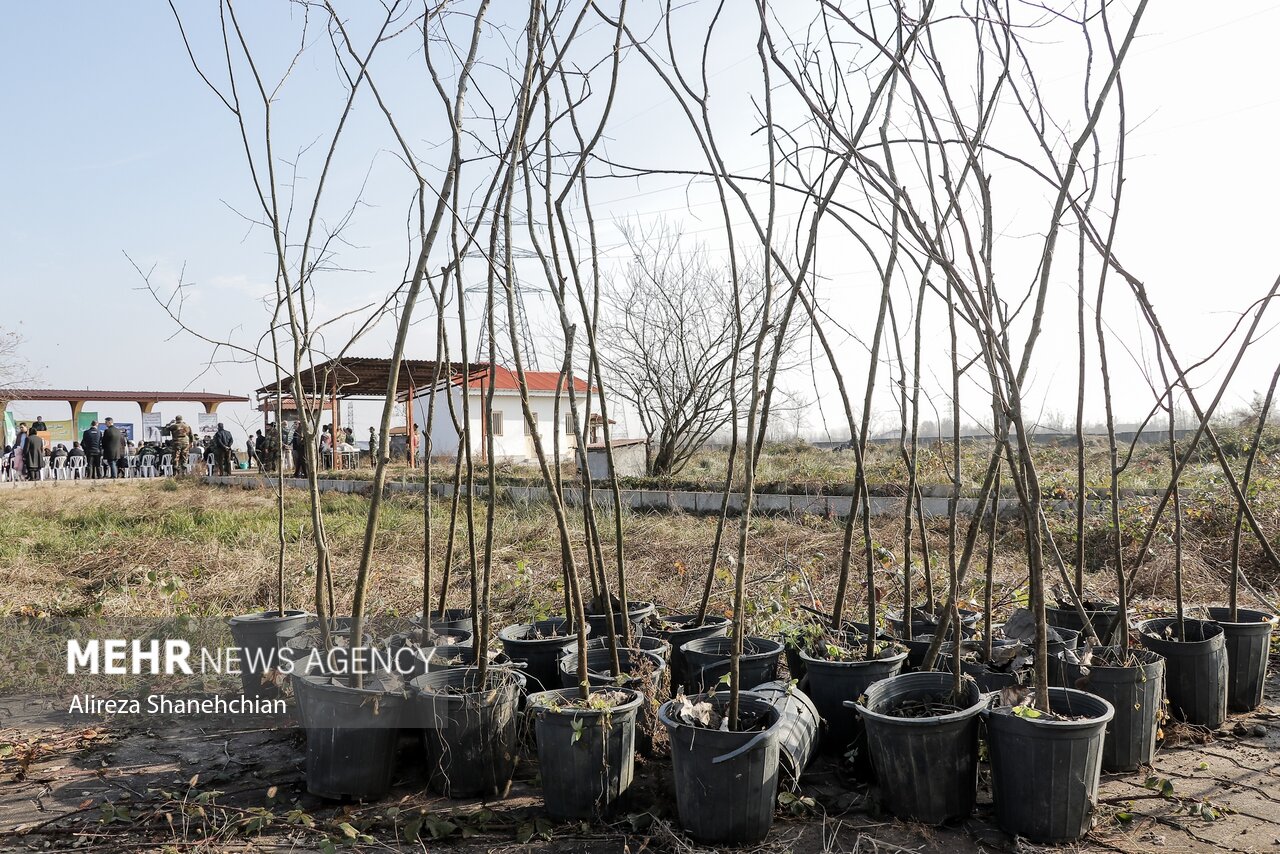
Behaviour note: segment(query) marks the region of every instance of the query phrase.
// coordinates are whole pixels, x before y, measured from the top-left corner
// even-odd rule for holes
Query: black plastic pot
[[[792,790],[797,787],[801,775],[809,763],[817,747],[820,734],[821,716],[810,698],[798,688],[783,680],[778,680],[753,687],[750,692],[769,701],[779,711],[778,738],[780,753],[780,767],[784,775],[783,782]]]
[[[1086,615],[1097,636],[1103,644],[1108,642],[1120,616],[1117,604],[1112,602],[1085,600],[1083,604]],[[1075,608],[1046,605],[1046,618],[1049,625],[1059,628],[1071,629],[1083,634],[1084,624]]]
[[[1103,769],[1110,772],[1135,770],[1142,765],[1150,764],[1154,755],[1158,731],[1158,720],[1164,693],[1165,662],[1161,656],[1149,650],[1133,648],[1127,651],[1127,656],[1138,662],[1135,666],[1123,667],[1095,663],[1121,651],[1114,647],[1094,648],[1094,663],[1086,668],[1078,664],[1060,660],[1060,667],[1067,686],[1099,696],[1111,704],[1116,713],[1107,725],[1102,761]]]
[[[475,629],[473,617],[469,608],[450,608],[442,612],[438,610],[433,610],[430,615],[432,627],[442,631],[457,630],[463,630],[474,633]],[[422,613],[418,612],[409,620],[416,625],[422,625]]]
[[[320,645],[320,641],[310,634],[310,629],[290,637],[280,636],[279,659],[290,663],[292,673],[306,673],[311,672],[345,676],[353,672],[349,642],[349,627],[343,627],[330,632],[334,646],[326,652]],[[371,660],[376,646],[372,634],[365,633],[361,657],[366,661]]]
[[[912,625],[912,639],[908,640],[903,638],[895,632],[898,642],[907,648],[908,655],[904,670],[915,670],[921,667],[937,626],[932,623],[916,621]],[[973,637],[976,633],[975,629],[968,625],[961,625],[961,637],[966,638]],[[955,635],[953,627],[948,627],[947,640],[953,640]]]
[[[671,652],[671,646],[667,641],[659,637],[647,635],[632,637],[630,648],[654,653],[662,657],[664,661],[668,660]],[[607,637],[593,637],[587,641],[587,651],[609,649],[609,642]],[[576,654],[577,648],[577,640],[572,640],[564,648],[564,655]]]
[[[473,645],[474,637],[471,631],[463,629],[441,629],[433,626],[429,638],[432,643],[424,644],[415,636],[422,629],[416,629],[411,633],[407,632],[397,633],[388,637],[387,645],[393,649],[410,643],[421,646],[442,645],[468,646]]]
[[[337,799],[376,800],[389,791],[394,770],[397,741],[406,703],[402,695],[373,689],[355,689],[327,677],[298,675],[291,679],[302,719],[306,728],[306,779],[308,792],[324,798]]]
[[[1230,608],[1208,608],[1209,618],[1223,628],[1228,664],[1228,708],[1234,712],[1248,712],[1261,706],[1271,638],[1277,617],[1260,611],[1237,609],[1237,621],[1230,621]]]
[[[544,620],[533,623],[506,627],[499,632],[499,638],[508,657],[514,662],[526,664],[525,672],[535,691],[553,690],[560,686],[558,662],[567,644],[577,641],[577,636],[564,617]]]
[[[688,681],[687,690],[692,689],[700,693],[714,688],[722,677],[730,672],[730,658],[733,647],[733,638],[720,636],[701,638],[686,642],[681,648],[688,668]],[[743,645],[743,651],[739,665],[742,684],[748,686],[774,681],[777,677],[778,662],[783,652],[783,645],[776,640],[754,637],[745,637]]]
[[[1181,641],[1164,635],[1167,627],[1176,627],[1176,618],[1156,618],[1139,624],[1139,640],[1144,647],[1165,657],[1165,687],[1170,713],[1187,722],[1216,729],[1225,722],[1227,711],[1228,665],[1224,632],[1221,626],[1211,622],[1185,619],[1186,639]]]
[[[658,653],[632,648],[618,649],[619,664],[625,676],[622,683],[612,671],[613,661],[611,649],[587,650],[588,683],[592,688],[622,687],[640,690],[649,689],[650,693],[660,685],[667,665]],[[577,688],[580,682],[578,671],[578,658],[576,650],[565,652],[559,661],[560,683],[565,688]]]
[[[922,672],[897,675],[879,681],[867,688],[860,701],[845,701],[856,707],[865,728],[869,754],[879,780],[880,800],[887,809],[902,820],[936,824],[969,816],[975,803],[979,747],[979,713],[985,708],[979,687],[971,680],[964,680],[959,711],[926,718],[893,717],[890,712],[908,700],[944,701],[952,695],[954,680],[948,673]]]
[[[448,631],[434,629],[433,644],[422,645],[411,639],[408,633],[393,634],[387,641],[387,651],[393,655],[397,673],[409,679],[421,674],[428,669],[422,663],[429,657],[435,657],[431,651],[440,647],[449,649],[471,647],[473,643],[473,637],[471,632],[459,629]],[[474,664],[474,655],[469,661]]]
[[[288,641],[305,633],[319,631],[319,622],[316,616],[308,613],[306,620],[299,624],[293,624],[279,632],[280,645],[283,647]],[[351,616],[340,616],[336,618],[330,618],[330,622],[336,631],[345,631],[349,629],[351,624]]]
[[[649,633],[668,642],[671,648],[669,659],[673,692],[690,687],[688,666],[681,646],[692,640],[711,637],[726,637],[730,624],[729,618],[721,616],[707,615],[701,624],[696,623],[696,615],[671,615],[660,618],[656,629],[650,622]]]
[[[306,620],[299,624],[294,624],[280,631],[277,638],[277,645],[281,659],[296,661],[307,656],[311,650],[322,647],[319,623],[315,615],[309,615]],[[329,622],[334,627],[333,634],[344,639],[343,644],[349,632],[351,617],[339,617]]]
[[[855,700],[872,684],[900,673],[908,654],[904,650],[888,658],[865,661],[831,661],[813,657],[801,649],[800,654],[809,675],[806,690],[827,726],[821,742],[824,751],[843,754],[857,738],[861,742],[862,729],[856,710],[844,706],[845,700]]]
[[[977,663],[964,659],[961,664],[962,673],[973,678],[982,692],[994,692],[1005,688],[1029,683],[1034,678],[1031,671],[996,670],[983,663]],[[954,643],[943,643],[934,664],[934,672],[952,673],[953,667]],[[992,648],[1018,643],[1018,641],[1006,639],[995,639]]]
[[[262,676],[269,671],[277,669],[279,637],[281,632],[304,624],[311,615],[301,610],[286,610],[282,616],[278,611],[258,612],[236,616],[227,621],[238,652],[242,692],[245,697],[273,698],[279,696],[279,689],[273,684],[263,682]]]
[[[800,656],[800,649],[789,640],[782,640],[784,648],[784,658],[790,678],[798,683],[802,682],[806,675],[805,665]]]
[[[454,668],[464,668],[474,666],[476,661],[476,650],[474,646],[444,645],[417,649],[417,657],[422,672],[414,674],[414,678],[425,673]]]
[[[1061,653],[1068,649],[1073,650],[1077,649],[1080,635],[1080,631],[1063,627],[1052,627],[1052,632],[1058,635],[1057,641],[1050,637],[1047,644],[1049,683],[1054,686],[1075,687],[1066,683],[1062,668],[1062,662]]]
[[[414,679],[411,684],[416,693],[410,703],[406,727],[420,728],[423,732],[430,788],[446,797],[461,798],[504,793],[514,771],[517,751],[517,708],[523,679],[519,673],[508,668],[488,668],[485,683],[480,685],[477,668],[452,668],[428,673]]]
[[[1106,724],[1113,718],[1113,707],[1100,697],[1073,689],[1049,688],[1050,708],[1054,713],[1066,716],[1087,716],[1082,720],[1052,720],[1045,718],[1025,718],[1011,713],[1007,708],[985,710],[996,823],[1007,832],[1037,843],[1058,844],[1076,841],[1090,829],[1097,794]]]
[[[476,651],[474,646],[443,645],[434,647],[419,648],[414,650],[413,671],[404,677],[408,681],[422,674],[452,668],[464,668],[474,666],[476,661]],[[488,654],[491,665],[509,667],[514,666],[504,654],[497,650],[491,649]]]
[[[579,697],[576,687],[537,693],[528,697],[528,710],[534,717],[540,774],[545,806],[551,816],[558,819],[586,819],[602,815],[609,805],[628,789],[633,779],[636,725],[636,715],[645,697],[638,691],[621,689],[629,697],[626,701],[605,709],[555,708],[555,704]]]
[[[779,778],[778,710],[765,698],[746,692],[740,692],[740,709],[743,714],[761,715],[766,729],[743,732],[712,730],[682,724],[674,718],[671,701],[659,708],[659,718],[669,733],[675,792],[680,823],[684,830],[701,842],[720,845],[743,845],[757,843],[764,839],[772,825]],[[691,698],[694,702],[709,701],[723,713],[727,713],[730,692],[720,691],[715,696],[699,695]]]
[[[653,602],[628,602],[628,614],[632,637],[645,634],[645,623],[649,616],[655,611],[656,607]],[[603,612],[596,613],[588,611],[585,616],[593,637],[608,637],[608,615]],[[622,612],[614,612],[613,619],[615,632],[620,634],[622,630]]]
[[[932,619],[923,619],[919,613],[914,613],[911,624],[913,637],[916,633],[926,634],[934,634],[939,621]],[[965,609],[959,609],[963,637],[971,636],[975,627],[982,614],[976,611]],[[895,636],[902,637],[905,622],[901,610],[891,611],[886,613],[886,620]]]

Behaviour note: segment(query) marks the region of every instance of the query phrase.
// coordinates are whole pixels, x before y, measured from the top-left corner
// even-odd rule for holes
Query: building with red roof
[[[472,456],[481,459],[486,458],[489,439],[493,440],[495,458],[501,461],[522,462],[537,460],[534,435],[540,438],[547,460],[571,460],[578,436],[586,430],[586,441],[592,441],[588,412],[599,413],[599,399],[583,379],[551,371],[524,371],[523,379],[533,423],[531,430],[523,411],[520,376],[511,368],[479,366],[465,377],[458,376],[433,388],[420,388],[413,398],[413,421],[425,431],[429,417],[432,456],[454,456],[462,439],[461,431],[454,425],[463,423],[464,409],[471,424]],[[575,426],[572,404],[576,405],[578,418]],[[488,409],[491,390],[492,410]],[[598,424],[598,413],[591,422]]]

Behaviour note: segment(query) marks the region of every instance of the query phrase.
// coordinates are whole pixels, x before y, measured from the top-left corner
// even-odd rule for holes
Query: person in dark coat
[[[94,419],[82,435],[81,444],[87,458],[87,465],[89,477],[95,479],[99,478],[103,455],[102,433],[98,430],[98,422]]]
[[[294,478],[303,478],[307,477],[307,463],[305,442],[301,425],[293,431],[291,442],[291,448],[295,471]]]
[[[102,434],[102,451],[103,459],[106,465],[106,473],[113,479],[120,476],[119,464],[124,455],[125,445],[124,433],[114,426],[113,419],[108,416],[105,420],[106,428]]]
[[[44,465],[44,441],[35,431],[31,431],[27,435],[23,450],[23,467],[28,479],[34,481],[39,479]]]
[[[218,473],[225,476],[231,474],[231,457],[234,444],[234,437],[220,422],[213,437],[213,444],[216,466]]]
[[[33,432],[47,432],[48,430],[47,424],[43,421],[43,416],[38,416],[29,429]]]

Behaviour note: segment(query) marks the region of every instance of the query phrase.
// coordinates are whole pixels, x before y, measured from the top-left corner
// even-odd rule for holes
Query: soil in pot
[[[575,687],[562,690],[536,693],[528,698],[528,711],[533,715],[544,803],[549,814],[556,819],[586,819],[601,816],[630,787],[634,772],[636,716],[645,699],[640,692],[625,688],[602,688],[594,690],[585,702]]]
[[[371,676],[362,689],[351,688],[341,680],[320,675],[294,675],[292,682],[302,721],[306,729],[306,788],[311,794],[330,799],[376,800],[389,790],[395,765],[396,748],[406,703],[402,682],[392,677]]]
[[[669,733],[677,808],[682,828],[697,840],[714,845],[748,845],[763,841],[772,825],[779,778],[778,711],[770,702],[749,692],[740,692],[740,730],[720,730],[720,721],[729,708],[728,691],[689,697],[679,696],[661,706],[658,717]]]
[[[651,616],[645,633],[661,638],[670,644],[670,675],[673,692],[690,688],[688,665],[681,647],[687,642],[701,638],[726,636],[730,625],[729,618],[708,614],[699,625],[696,615],[670,615],[661,617]]]
[[[1115,710],[1104,699],[1075,689],[1049,688],[1050,710],[1047,714],[1024,706],[1002,706],[985,711],[994,803],[997,823],[1007,832],[1037,843],[1058,844],[1073,842],[1090,830],[1096,802],[1106,724],[1111,720]]]
[[[559,660],[568,644],[577,640],[577,633],[565,618],[560,617],[507,627],[498,632],[504,651],[513,662],[526,664],[525,672],[535,691],[552,690],[560,686]]]
[[[821,740],[823,752],[842,754],[856,750],[855,766],[860,759],[866,768],[865,735],[856,711],[844,705],[845,701],[857,698],[870,686],[880,680],[900,673],[907,656],[906,649],[893,642],[877,642],[875,657],[867,660],[866,639],[846,632],[827,632],[824,636],[799,653],[808,673],[807,691],[827,726]]]
[[[432,790],[447,797],[458,798],[501,795],[505,791],[514,771],[517,751],[517,713],[522,677],[511,669],[495,667],[487,670],[485,682],[481,684],[477,668],[453,668],[426,673],[410,682],[415,692],[407,707],[405,726],[421,729],[425,744],[429,784]]]
[[[1155,752],[1164,688],[1165,661],[1158,653],[1138,648],[1123,650],[1117,647],[1098,647],[1082,658],[1071,650],[1060,653],[1060,668],[1068,687],[1094,694],[1106,700],[1115,710],[1114,717],[1107,723],[1102,762],[1103,769],[1109,772],[1130,771],[1151,763]]]
[[[1228,706],[1231,712],[1247,712],[1258,708],[1262,702],[1271,638],[1277,619],[1274,615],[1252,610],[1238,609],[1235,621],[1230,620],[1230,608],[1208,608],[1209,618],[1223,628],[1228,665]]]
[[[264,676],[279,668],[278,655],[279,640],[281,633],[305,624],[311,615],[301,610],[287,610],[282,614],[278,611],[264,611],[241,615],[231,618],[228,623],[238,654],[242,692],[247,697],[275,698],[279,696],[279,689],[269,678],[264,681]]]
[[[730,659],[734,641],[729,637],[708,637],[686,642],[681,648],[689,669],[689,681],[701,691],[714,690],[720,683],[720,679],[730,673]],[[746,637],[743,641],[743,651],[739,665],[742,684],[747,687],[776,680],[778,664],[783,652],[783,645],[779,642],[768,638]]]
[[[1171,714],[1187,722],[1216,729],[1225,722],[1227,711],[1228,666],[1224,632],[1221,626],[1207,621],[1185,619],[1186,639],[1177,638],[1177,622],[1175,618],[1157,618],[1142,622],[1139,626],[1139,640],[1142,646],[1165,657],[1165,690]]]
[[[878,779],[881,803],[899,819],[934,824],[969,817],[975,803],[979,749],[979,714],[986,705],[974,680],[963,679],[960,695],[954,693],[954,678],[947,673],[921,672],[891,676],[870,686],[855,705],[866,729],[868,751]]]

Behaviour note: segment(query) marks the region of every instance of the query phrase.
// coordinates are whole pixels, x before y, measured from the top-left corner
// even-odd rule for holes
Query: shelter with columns
[[[71,409],[71,423],[75,425],[79,423],[81,413],[89,403],[126,403],[137,405],[144,415],[152,412],[158,404],[170,402],[193,403],[202,405],[206,413],[216,413],[218,406],[223,403],[246,403],[248,398],[233,395],[189,391],[175,392],[145,391],[123,391],[84,389],[2,388],[0,392],[0,446],[10,443],[13,437],[6,435],[3,416],[9,405],[15,403],[54,402],[68,404]]]
[[[288,376],[257,389],[258,408],[263,414],[263,425],[273,421],[278,410],[285,421],[297,421],[298,401],[316,413],[328,410],[335,434],[343,429],[341,402],[348,400],[385,400],[388,394],[393,361],[385,358],[350,357],[329,360],[300,372],[297,378],[299,387],[295,395],[293,378]],[[420,438],[412,402],[420,389],[462,376],[463,363],[431,360],[402,359],[400,363],[396,385],[392,392],[396,401],[406,403],[404,424],[391,427],[392,456],[406,456],[410,459],[416,458]],[[470,364],[471,373],[488,370],[487,365]],[[404,444],[397,446],[399,436],[404,436]]]

